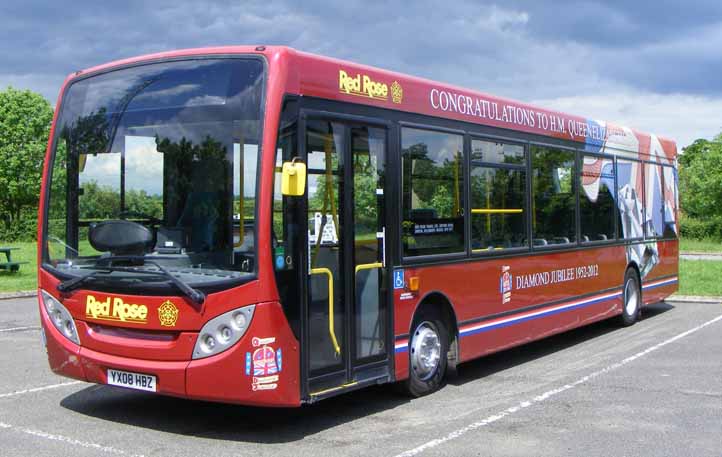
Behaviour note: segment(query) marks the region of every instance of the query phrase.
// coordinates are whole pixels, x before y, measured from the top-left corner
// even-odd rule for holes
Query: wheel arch
[[[630,261],[625,269],[622,284],[622,289],[624,292],[625,283],[624,283],[627,271],[631,269],[635,272],[639,286],[640,300],[640,306],[643,306],[644,302],[644,297],[643,293],[642,280],[641,273],[639,267],[635,261]]]
[[[457,315],[453,304],[447,295],[439,291],[432,291],[427,293],[419,300],[413,313],[411,321],[409,324],[409,336],[414,332],[413,325],[415,320],[418,315],[426,310],[439,310],[443,318],[447,325],[450,338],[449,345],[449,352],[447,355],[449,369],[454,370],[459,360],[460,349],[459,344],[459,331]]]
[[[626,276],[626,271],[630,269],[631,268],[635,271],[639,280],[641,281],[641,276],[640,272],[639,267],[635,261],[630,261],[627,265],[625,269],[625,274]]]

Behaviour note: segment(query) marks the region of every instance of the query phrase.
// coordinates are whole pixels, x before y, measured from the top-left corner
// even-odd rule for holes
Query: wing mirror
[[[306,177],[307,173],[306,164],[296,160],[299,158],[295,158],[290,162],[284,162],[282,168],[282,194],[285,196],[301,196],[305,193]]]

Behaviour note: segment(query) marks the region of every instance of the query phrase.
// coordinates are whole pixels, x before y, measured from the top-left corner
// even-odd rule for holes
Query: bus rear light
[[[246,332],[254,314],[255,305],[249,305],[225,313],[212,319],[205,324],[201,330],[193,352],[192,359],[199,359],[215,355],[224,351],[236,344]]]
[[[66,308],[57,300],[52,295],[41,289],[41,300],[50,320],[54,326],[62,335],[76,344],[80,345],[77,329],[72,316]]]

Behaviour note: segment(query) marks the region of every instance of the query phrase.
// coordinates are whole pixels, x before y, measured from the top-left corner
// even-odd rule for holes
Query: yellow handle
[[[360,264],[355,267],[355,274],[357,275],[360,271],[365,270],[374,269],[383,267],[383,265],[380,261],[375,263],[365,264]]]
[[[311,268],[311,274],[323,274],[327,275],[328,281],[329,307],[329,333],[337,355],[340,355],[341,350],[336,337],[334,326],[334,299],[333,278],[333,274],[329,268]]]
[[[524,209],[471,209],[472,214],[515,214],[522,213]]]

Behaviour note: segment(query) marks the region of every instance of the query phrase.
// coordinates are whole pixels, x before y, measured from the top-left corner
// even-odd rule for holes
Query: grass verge
[[[680,285],[678,295],[693,295],[722,296],[722,261],[688,260],[680,260]],[[11,273],[0,270],[0,292],[11,292],[33,290],[37,287],[37,279],[36,244],[32,242],[23,242],[5,243],[0,240],[0,246],[10,246],[21,248],[12,252],[13,260],[26,261],[30,263],[22,265],[19,272]],[[714,246],[712,241],[703,242],[687,240],[682,240],[682,246],[688,245],[697,246],[707,246],[709,251],[712,246],[717,247],[722,253],[722,247]],[[1,255],[2,261],[5,255]]]
[[[36,242],[4,242],[0,241],[0,246],[7,247],[16,247],[20,249],[11,251],[12,261],[26,261],[30,263],[21,265],[18,272],[11,272],[0,270],[0,292],[13,292],[20,291],[35,290],[37,286],[37,263]],[[4,262],[6,259],[4,254],[0,254],[0,262]]]
[[[680,260],[679,277],[680,279],[678,295],[722,296],[722,265],[722,261],[708,260]]]
[[[707,239],[698,240],[694,239],[686,239],[682,238],[684,239],[680,239],[680,252],[722,252],[722,242],[717,240]]]

